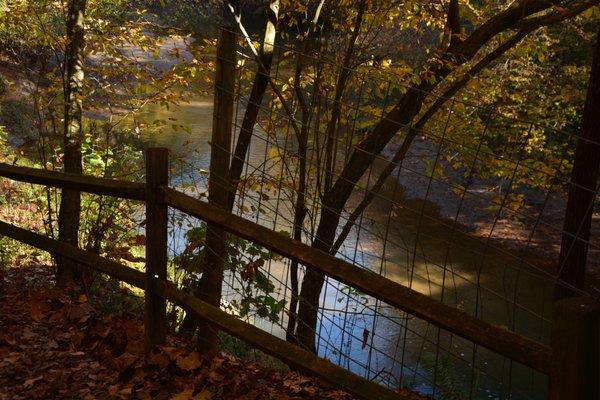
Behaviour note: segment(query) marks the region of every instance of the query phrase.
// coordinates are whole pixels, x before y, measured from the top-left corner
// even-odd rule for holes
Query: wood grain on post
[[[156,280],[165,280],[167,276],[167,208],[159,187],[168,185],[168,150],[164,148],[151,148],[146,151],[146,276],[145,299],[145,342],[146,350],[165,342],[167,329],[166,308],[166,300],[157,294]]]
[[[583,400],[600,399],[600,326],[600,305],[592,299],[583,297],[576,297],[560,300],[555,302],[553,311],[552,348],[553,353],[550,380],[550,400]]]

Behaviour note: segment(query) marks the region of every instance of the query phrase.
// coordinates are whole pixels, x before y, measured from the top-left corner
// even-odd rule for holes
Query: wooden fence
[[[0,234],[58,256],[68,258],[88,267],[145,290],[145,334],[148,348],[164,342],[166,334],[166,299],[221,329],[294,367],[313,374],[360,397],[368,399],[398,399],[398,394],[377,384],[359,377],[301,348],[286,342],[236,318],[178,289],[167,278],[167,208],[172,207],[233,234],[265,247],[283,256],[321,272],[360,291],[484,347],[550,376],[551,399],[598,399],[598,326],[600,307],[590,299],[581,297],[558,301],[555,306],[551,347],[500,327],[488,323],[370,271],[363,269],[210,204],[167,187],[168,153],[166,149],[153,148],[146,151],[147,184],[143,184],[46,171],[36,169],[0,164],[0,176],[18,181],[146,202],[146,269],[144,273],[65,243],[51,239],[4,222],[0,222]]]
[[[146,152],[146,184],[82,176],[0,164],[0,176],[18,181],[146,202],[146,268],[145,273],[66,244],[0,221],[0,234],[109,275],[145,291],[145,336],[147,348],[163,343],[167,334],[166,301],[169,300],[205,321],[296,368],[315,375],[364,399],[411,399],[410,395],[399,395],[393,391],[356,375],[313,354],[242,321],[176,288],[167,278],[167,209],[172,207],[232,234],[253,242],[337,280],[399,309],[549,376],[551,399],[599,399],[599,324],[600,306],[588,298],[581,297],[558,301],[555,305],[551,347],[503,328],[488,323],[375,273],[356,266],[208,203],[198,200],[168,187],[168,150],[154,147]]]

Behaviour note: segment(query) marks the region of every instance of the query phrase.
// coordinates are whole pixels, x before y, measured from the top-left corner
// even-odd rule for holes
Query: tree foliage
[[[486,183],[490,192],[510,181],[514,187],[509,197],[501,191],[489,201],[492,213],[502,206],[513,213],[528,206],[524,192],[533,189],[547,189],[569,174],[573,149],[571,135],[580,125],[591,41],[599,18],[597,1],[493,0],[405,1],[385,0],[341,1],[294,0],[269,2],[269,7],[251,2],[231,2],[235,15],[228,17],[226,3],[189,1],[131,2],[123,0],[89,0],[86,24],[86,70],[84,112],[102,114],[105,120],[100,129],[88,122],[84,130],[84,165],[86,173],[118,177],[135,168],[136,159],[129,159],[142,132],[188,129],[163,117],[152,121],[137,119],[138,112],[149,105],[166,108],[204,92],[212,82],[215,41],[207,30],[207,20],[226,21],[239,31],[242,59],[238,65],[239,88],[244,113],[229,184],[241,194],[256,188],[278,190],[293,206],[293,237],[335,255],[357,220],[420,136],[441,147],[440,162],[429,161],[425,175],[444,181],[449,173],[463,176],[452,188],[459,197],[474,178]],[[0,14],[0,46],[4,54],[25,61],[33,89],[27,92],[36,116],[37,163],[45,168],[60,169],[64,155],[59,146],[60,108],[64,101],[65,2],[45,0],[17,0],[3,7],[10,11]],[[288,338],[313,349],[319,298],[324,276],[309,270],[300,285],[296,264],[292,269],[294,285]],[[248,278],[241,287],[249,288],[238,311],[248,315],[252,305],[259,315],[274,318],[284,305],[275,301],[271,284],[256,272],[256,259],[268,259],[265,253],[244,264],[237,255],[259,250],[238,242],[228,255],[226,268]],[[116,202],[108,208],[83,201],[93,218],[83,243],[100,252],[107,252],[118,237],[127,237],[113,254],[117,257],[135,259],[135,248],[142,240],[129,232],[119,236],[116,219],[110,220],[108,209],[124,217],[132,210]],[[257,127],[271,138],[285,137],[293,146],[277,146],[266,151],[270,161],[284,164],[279,176],[261,177],[242,174],[250,142]],[[201,260],[197,229],[188,234],[189,251],[174,260],[193,277]],[[365,182],[365,175],[375,163],[384,163],[379,175]],[[165,52],[165,41],[185,42],[186,54],[176,47]],[[176,61],[161,69],[148,60],[170,58]],[[45,218],[48,232],[54,232],[55,211]],[[365,188],[368,194],[356,205],[348,200]],[[56,210],[56,193],[40,197]],[[295,326],[296,303],[300,298],[299,323]],[[259,20],[258,29],[240,29]],[[95,228],[100,239],[89,240]],[[233,196],[227,208],[237,207]]]

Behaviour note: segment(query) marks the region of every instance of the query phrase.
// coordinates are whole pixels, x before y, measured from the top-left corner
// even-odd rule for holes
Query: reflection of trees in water
[[[437,298],[444,292],[444,301],[499,325],[511,326],[514,307],[504,301],[518,291],[519,306],[517,312],[519,323],[516,328],[534,337],[546,337],[548,325],[540,322],[538,317],[550,292],[544,290],[536,276],[526,273],[519,286],[514,283],[520,262],[494,246],[487,247],[483,240],[456,233],[448,226],[441,223],[437,208],[425,205],[426,217],[419,221],[422,200],[405,198],[395,179],[390,179],[382,193],[383,197],[377,198],[354,229],[341,250],[340,257],[383,274],[389,278]],[[363,297],[330,280],[327,287],[319,324],[317,328],[320,354],[360,374],[389,383],[402,374],[407,385],[421,387],[431,384],[429,373],[421,364],[421,355],[435,354],[436,331],[430,325]],[[245,212],[244,216],[270,227],[290,232],[293,200],[286,185],[272,184],[279,178],[294,174],[295,164],[288,161],[289,172],[284,173],[285,153],[265,163],[271,146],[284,144],[283,137],[271,137],[257,130],[245,173],[251,175],[247,187],[240,196],[238,212]],[[199,151],[190,154],[186,169],[201,189],[205,189],[205,182],[193,173],[207,168],[210,149],[206,146],[207,132],[203,135],[194,133],[192,147]],[[289,300],[288,264],[280,262],[268,262],[262,269],[276,285],[277,300]],[[451,351],[458,365],[464,365],[472,355],[472,346],[443,335],[438,345],[445,351]],[[258,318],[253,321],[264,329],[283,335],[286,318],[284,311],[277,326]],[[182,119],[197,114],[194,110],[198,103],[189,108],[181,107]],[[229,295],[235,296],[235,280],[231,280],[224,298],[230,302]],[[496,371],[501,368],[503,360],[492,360],[487,368]],[[361,193],[356,193],[348,204],[353,205],[361,200]],[[461,367],[466,371],[458,375],[468,381],[468,367]],[[368,331],[367,346],[362,348],[364,331]],[[452,248],[446,260],[447,245]],[[313,220],[319,215],[311,213]]]

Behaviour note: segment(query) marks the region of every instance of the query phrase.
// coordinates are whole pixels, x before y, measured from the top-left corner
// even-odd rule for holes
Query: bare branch
[[[337,129],[339,119],[341,115],[341,100],[346,88],[349,79],[352,72],[351,63],[355,53],[356,42],[362,26],[364,14],[366,9],[366,0],[361,0],[359,6],[352,33],[338,77],[332,110],[330,119],[327,125],[325,133],[326,147],[325,153],[326,159],[325,171],[324,190],[328,190],[331,186],[334,164],[333,159],[335,155],[333,148],[335,140],[334,136]]]

